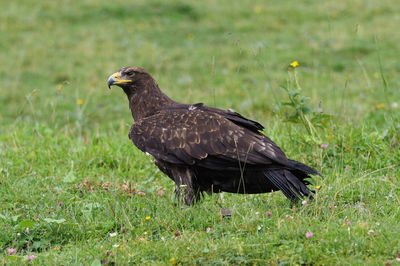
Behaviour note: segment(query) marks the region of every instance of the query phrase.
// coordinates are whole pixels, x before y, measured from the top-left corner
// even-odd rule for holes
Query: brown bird
[[[191,104],[176,103],[161,91],[156,82],[144,69],[137,67],[125,67],[110,76],[108,80],[108,86],[117,85],[123,89],[129,100],[129,105],[134,121],[129,133],[129,137],[140,150],[154,157],[155,163],[159,169],[174,181],[176,185],[175,192],[179,199],[183,199],[185,204],[190,205],[199,200],[204,192],[211,193],[226,192],[248,194],[263,193],[280,190],[292,201],[297,201],[305,196],[312,199],[312,192],[305,186],[310,184],[306,179],[313,175],[320,175],[317,171],[306,165],[296,161],[288,159],[282,150],[271,140],[260,132],[264,127],[257,122],[246,118],[232,110],[223,110],[206,106],[201,103]]]

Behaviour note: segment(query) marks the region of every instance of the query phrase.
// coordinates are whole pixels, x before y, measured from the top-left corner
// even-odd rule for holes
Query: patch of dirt
[[[106,191],[115,190],[120,190],[122,193],[130,195],[137,195],[144,196],[147,194],[146,193],[135,188],[130,181],[123,182],[123,183],[101,182],[93,182],[90,178],[86,178],[82,183],[76,185],[76,188],[80,190],[90,191],[91,192],[97,190],[102,190]]]

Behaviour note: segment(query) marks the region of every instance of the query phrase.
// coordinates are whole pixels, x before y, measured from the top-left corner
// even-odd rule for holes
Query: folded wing
[[[206,110],[199,106],[165,109],[160,111],[154,115],[137,121],[130,130],[129,137],[139,149],[152,155],[157,159],[175,164],[188,165],[197,165],[213,169],[230,168],[239,168],[238,162],[253,165],[266,165],[277,164],[288,165],[288,160],[280,148],[266,136],[258,132],[256,128],[262,129],[261,125],[245,118],[236,113],[227,111],[215,112],[211,110]],[[250,128],[245,127],[246,123]]]

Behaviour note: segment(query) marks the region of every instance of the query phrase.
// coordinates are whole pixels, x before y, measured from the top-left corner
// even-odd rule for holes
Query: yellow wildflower
[[[262,10],[263,9],[259,6],[255,6],[254,9],[254,13],[256,14],[260,14]]]
[[[148,221],[152,218],[150,216],[146,216],[145,220],[146,219]]]
[[[315,187],[318,191],[319,190],[321,189],[321,186],[319,185]]]
[[[384,109],[386,106],[386,104],[384,103],[380,103],[376,105],[376,107],[379,111],[379,109]]]
[[[365,222],[361,222],[359,221],[357,225],[359,229],[360,228],[367,228],[370,226]]]
[[[61,84],[59,84],[56,86],[57,90],[62,90],[63,89],[63,85]]]
[[[39,91],[36,89],[35,88],[32,92],[33,95],[37,95]]]
[[[59,251],[60,249],[60,247],[58,246],[54,248],[55,251]]]
[[[76,103],[79,105],[82,105],[83,104],[83,100],[81,99],[77,99]]]
[[[143,24],[140,23],[135,26],[140,30],[142,30],[146,28],[146,26],[147,25]]]
[[[289,65],[292,66],[294,68],[298,67],[299,65],[298,61],[296,60],[294,61]]]
[[[380,74],[376,72],[375,71],[374,76],[376,79],[380,78]]]
[[[191,40],[194,40],[195,39],[195,35],[193,33],[189,33],[191,34],[188,34],[188,38]]]

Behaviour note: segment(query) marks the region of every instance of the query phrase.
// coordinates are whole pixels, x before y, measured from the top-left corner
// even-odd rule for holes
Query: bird
[[[178,201],[190,206],[199,201],[206,194],[225,192],[244,194],[266,193],[280,190],[288,199],[294,203],[306,197],[312,200],[315,192],[307,187],[310,183],[309,179],[313,175],[322,176],[319,172],[303,163],[289,159],[277,144],[261,132],[265,128],[256,121],[249,119],[230,109],[225,110],[207,106],[202,103],[188,104],[176,102],[163,93],[152,76],[141,67],[132,66],[122,68],[110,76],[107,83],[109,89],[113,86],[119,86],[127,96],[130,109],[134,122],[130,129],[128,136],[135,146],[143,152],[153,157],[155,165],[175,183],[175,193]]]

